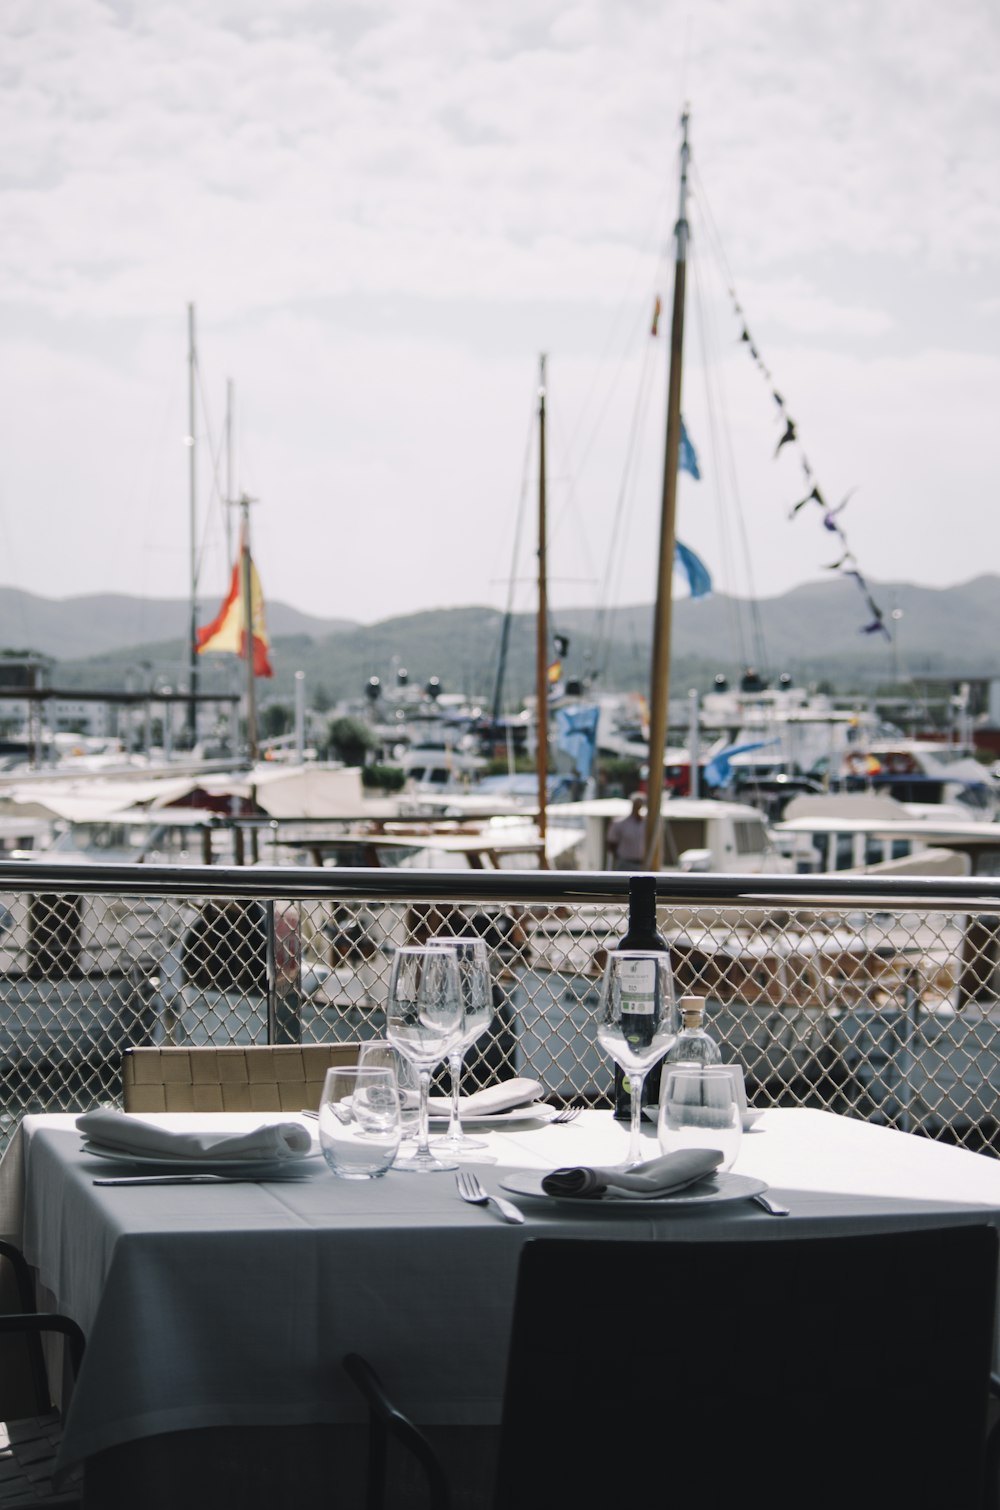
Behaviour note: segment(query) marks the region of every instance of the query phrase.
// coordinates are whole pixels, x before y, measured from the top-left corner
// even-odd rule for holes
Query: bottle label
[[[656,989],[656,965],[654,960],[640,959],[623,961],[619,975],[620,982],[622,1012],[635,1015],[655,1015]]]

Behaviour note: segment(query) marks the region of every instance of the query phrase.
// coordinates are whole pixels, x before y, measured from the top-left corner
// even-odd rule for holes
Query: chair
[[[759,1501],[774,1510],[891,1510],[981,1510],[983,1493],[998,1257],[998,1235],[993,1227],[969,1225],[904,1232],[813,1238],[756,1235],[741,1241],[686,1241],[681,1216],[664,1227],[664,1241],[542,1239],[526,1242],[519,1267],[493,1500],[494,1510],[552,1510],[553,1506],[688,1504],[708,1510]],[[369,1401],[372,1451],[383,1451],[386,1434],[409,1444],[377,1379],[353,1356],[344,1364]],[[382,1510],[384,1487],[375,1471],[366,1510]],[[449,1508],[428,1474],[432,1510]]]
[[[84,1337],[77,1324],[65,1316],[35,1311],[35,1289],[31,1271],[17,1247],[0,1240],[0,1255],[12,1268],[20,1311],[0,1315],[0,1338],[20,1337],[25,1341],[25,1351],[19,1358],[20,1368],[12,1368],[13,1354],[5,1346],[3,1396],[7,1418],[0,1422],[0,1504],[4,1506],[80,1507],[81,1501],[82,1469],[66,1475],[57,1488],[52,1477],[61,1437],[61,1416],[53,1404],[41,1343],[44,1334],[57,1333],[65,1339],[72,1379],[76,1377],[84,1351]],[[12,1398],[16,1397],[17,1405],[11,1409]]]
[[[297,1111],[318,1106],[327,1069],[332,1065],[356,1064],[359,1044],[343,1044],[226,1046],[145,1047],[125,1049],[122,1060],[122,1097],[125,1112],[152,1112]]]

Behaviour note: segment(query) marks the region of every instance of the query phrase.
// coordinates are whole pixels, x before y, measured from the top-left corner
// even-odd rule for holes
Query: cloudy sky
[[[266,595],[314,613],[364,620],[446,605],[505,602],[522,495],[527,495],[515,605],[529,607],[536,459],[531,447],[539,352],[549,353],[550,596],[558,606],[651,600],[662,464],[667,340],[648,336],[654,293],[670,305],[680,108],[690,100],[693,164],[684,412],[704,478],[682,478],[677,532],[704,559],[720,588],[765,597],[825,576],[840,547],[812,505],[788,517],[803,488],[802,456],[832,504],[854,490],[839,520],[866,581],[949,586],[1000,568],[1000,194],[1000,11],[988,0],[847,0],[833,8],[786,0],[253,0],[5,0],[0,9],[0,582],[56,597],[107,589],[161,598],[189,593],[187,304],[196,306],[199,386],[196,434],[199,599],[214,610],[226,582],[224,420],[227,378],[235,391],[235,487],[252,495],[255,551]],[[770,391],[779,388],[800,439],[774,456],[782,424]],[[726,288],[734,288],[770,382],[750,357]]]

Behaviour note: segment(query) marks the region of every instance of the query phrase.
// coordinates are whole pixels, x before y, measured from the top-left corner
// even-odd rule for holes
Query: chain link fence
[[[627,877],[407,872],[268,870],[215,872],[207,868],[44,867],[34,863],[0,894],[0,1111],[4,1144],[25,1110],[81,1110],[120,1100],[121,1051],[131,1045],[351,1042],[380,1035],[394,949],[438,933],[477,934],[486,940],[493,967],[495,1013],[491,1029],[466,1057],[467,1089],[518,1074],[540,1079],[550,1100],[610,1106],[614,1069],[597,1045],[595,1031],[604,959],[625,931]],[[819,883],[752,879],[752,896],[737,878],[681,878],[660,877],[659,927],[668,941],[677,989],[706,997],[706,1024],[728,1060],[742,1063],[756,1105],[820,1106],[994,1153],[1000,1152],[1000,882],[882,883],[836,878],[837,894],[824,897]]]

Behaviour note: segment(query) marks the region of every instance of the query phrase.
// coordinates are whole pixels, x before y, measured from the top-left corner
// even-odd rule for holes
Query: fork
[[[550,1125],[565,1125],[574,1121],[580,1115],[581,1107],[568,1105],[560,1109],[555,1116],[550,1119]]]
[[[516,1206],[500,1197],[491,1194],[487,1192],[476,1175],[466,1170],[460,1170],[456,1175],[456,1183],[459,1195],[464,1201],[478,1205],[494,1204],[504,1221],[511,1223],[523,1223],[525,1219],[524,1215]]]

